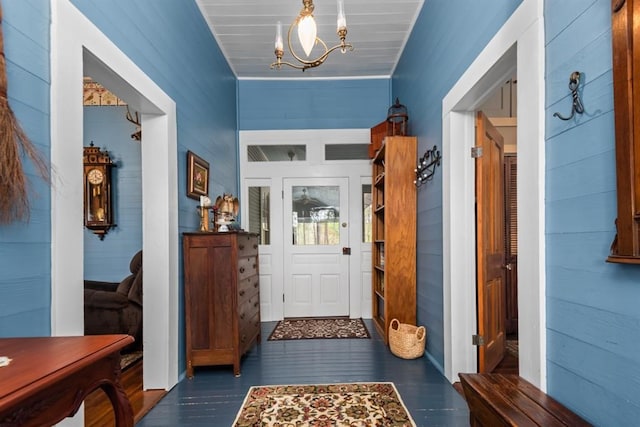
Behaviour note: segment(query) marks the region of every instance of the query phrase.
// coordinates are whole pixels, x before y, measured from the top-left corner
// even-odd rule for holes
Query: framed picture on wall
[[[187,153],[187,196],[191,198],[199,200],[200,196],[208,196],[209,180],[209,163],[189,150]]]

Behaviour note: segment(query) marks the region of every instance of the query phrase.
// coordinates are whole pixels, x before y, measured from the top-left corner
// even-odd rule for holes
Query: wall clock
[[[110,228],[117,226],[114,222],[112,191],[112,168],[115,167],[107,151],[102,151],[99,147],[95,147],[92,142],[89,147],[84,147],[83,159],[84,167],[84,224],[86,228],[92,230],[102,241]]]

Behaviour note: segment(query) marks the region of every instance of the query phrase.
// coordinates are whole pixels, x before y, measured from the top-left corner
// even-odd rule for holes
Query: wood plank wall
[[[386,78],[374,79],[330,80],[240,80],[238,93],[239,113],[239,130],[320,129],[339,129],[370,128],[385,119],[390,105],[390,80]]]
[[[23,161],[24,169],[29,182],[31,213],[29,221],[0,226],[0,336],[19,336],[48,335],[50,331],[50,197],[49,188],[37,174],[29,161]],[[49,158],[50,145],[49,118],[49,98],[50,80],[49,57],[49,0],[29,0],[21,1],[3,2],[3,19],[2,26],[8,85],[9,104],[28,136],[45,159]]]
[[[425,2],[393,77],[392,96],[408,107],[410,134],[418,137],[418,157],[435,145],[442,151],[442,99],[522,1],[498,2],[471,2],[456,0],[447,2]],[[443,278],[442,199],[442,169],[438,167],[432,180],[418,190],[417,297],[417,322],[428,327],[427,351],[442,371],[444,362]]]
[[[168,2],[154,3],[117,0],[105,2],[99,0],[71,1],[83,13],[168,94],[177,104],[179,218],[180,231],[192,231],[198,227],[198,217],[195,213],[195,201],[186,197],[186,151],[191,150],[210,163],[210,192],[214,197],[225,192],[237,193],[237,158],[236,79],[216,43],[195,2]]]
[[[126,120],[127,109],[123,106],[84,106],[84,128],[83,145],[87,147],[91,143],[109,151],[110,155],[116,166],[113,170],[112,189],[113,187],[115,222],[118,226],[110,230],[102,241],[88,229],[84,229],[84,277],[88,279],[118,282],[130,274],[129,264],[133,255],[142,248],[142,193],[141,170],[141,143],[132,139],[131,135],[135,130],[135,126]]]
[[[636,302],[640,300],[640,268],[605,263],[615,233],[616,201],[613,94],[611,64],[611,0],[580,1],[546,0],[545,4],[546,48],[546,143],[547,345],[548,392],[559,400],[597,425],[628,425],[637,423],[640,413],[640,318]],[[555,111],[567,116],[571,108],[571,96],[568,88],[569,76],[574,71],[580,71],[582,75],[580,92],[586,112],[572,120],[563,121],[552,116]]]

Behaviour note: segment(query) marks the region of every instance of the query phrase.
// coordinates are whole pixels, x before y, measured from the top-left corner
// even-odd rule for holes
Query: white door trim
[[[144,389],[171,389],[178,381],[178,240],[176,108],[174,101],[167,95],[80,12],[68,1],[51,0],[52,23],[51,32],[51,156],[54,182],[51,191],[51,294],[51,332],[53,336],[83,334],[83,235],[82,162],[83,128],[82,82],[85,67],[96,78],[141,112],[144,137],[142,142],[143,244],[144,293],[145,305],[154,309],[144,311]]]
[[[476,348],[471,345],[471,336],[476,330],[474,241],[467,238],[475,234],[475,220],[473,204],[474,164],[469,154],[474,142],[474,111],[514,68],[517,61],[518,95],[518,217],[519,223],[528,225],[519,229],[518,297],[519,317],[520,375],[544,390],[546,389],[546,330],[545,307],[544,164],[545,158],[544,145],[544,29],[542,0],[524,0],[521,4],[453,87],[443,100],[443,255],[444,375],[452,382],[458,381],[457,375],[461,372],[477,372]]]

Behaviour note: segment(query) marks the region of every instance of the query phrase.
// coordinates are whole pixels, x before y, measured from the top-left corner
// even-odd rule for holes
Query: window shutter
[[[504,161],[505,163],[505,244],[505,254],[508,260],[512,257],[517,255],[517,170],[517,155],[505,155]]]

